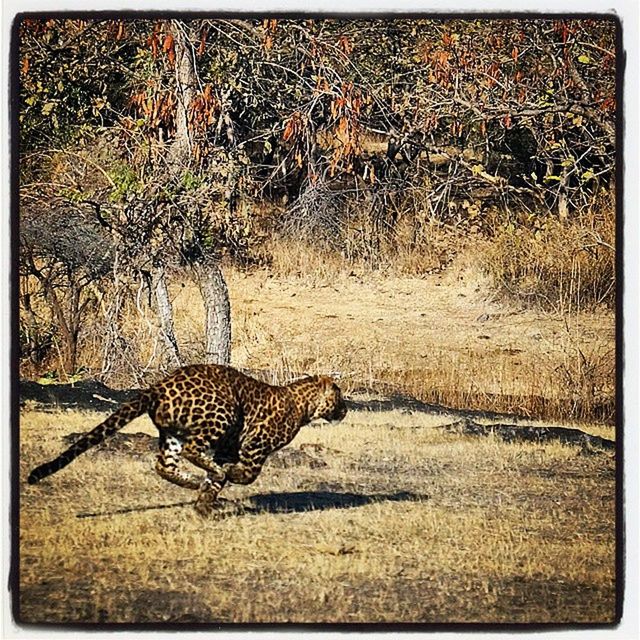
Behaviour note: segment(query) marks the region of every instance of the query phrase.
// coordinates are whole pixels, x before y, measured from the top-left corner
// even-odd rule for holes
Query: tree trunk
[[[173,311],[167,288],[165,271],[161,266],[154,269],[152,280],[152,288],[156,304],[157,311],[161,326],[162,335],[171,357],[171,359],[175,365],[180,366],[182,363],[175,334],[173,319]]]
[[[228,289],[220,266],[214,263],[204,264],[196,263],[193,268],[205,307],[205,337],[206,347],[205,362],[209,364],[229,364],[231,352],[231,324],[230,305]]]
[[[176,130],[174,139],[169,152],[168,164],[172,173],[176,173],[189,166],[192,150],[192,144],[189,123],[189,109],[197,90],[197,77],[193,58],[194,52],[186,32],[187,26],[184,22],[175,20],[171,22],[174,39],[175,57],[176,91],[178,102],[175,117]]]

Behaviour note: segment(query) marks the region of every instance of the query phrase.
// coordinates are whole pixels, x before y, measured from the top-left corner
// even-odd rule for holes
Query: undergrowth
[[[490,276],[496,294],[518,304],[569,314],[602,306],[611,309],[615,307],[615,206],[612,193],[603,192],[590,210],[572,214],[562,219],[548,211],[516,212],[492,208],[481,226],[464,220],[447,224],[414,212],[386,225],[364,215],[351,214],[347,223],[322,228],[285,230],[278,228],[266,229],[264,242],[257,249],[260,259],[277,276],[328,280],[346,272],[364,276],[374,273],[396,276],[405,275],[421,277],[444,271],[457,258],[477,266]]]
[[[590,309],[603,305],[612,309],[615,305],[615,213],[611,205],[577,217],[561,220],[549,216],[536,218],[535,224],[523,225],[507,220],[497,227],[494,240],[487,247],[483,263],[500,293],[525,304],[570,314],[583,309]]]

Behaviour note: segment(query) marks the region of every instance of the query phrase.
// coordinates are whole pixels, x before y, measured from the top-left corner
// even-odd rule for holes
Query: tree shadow
[[[421,501],[427,499],[428,495],[421,495],[405,491],[401,491],[390,494],[360,494],[349,492],[317,491],[303,491],[299,492],[284,492],[259,494],[248,497],[242,503],[242,512],[251,514],[266,513],[295,513],[313,511],[322,511],[332,509],[344,509],[362,507],[370,504],[386,502]]]
[[[40,410],[53,411],[63,408],[98,411],[115,411],[119,405],[133,398],[140,392],[136,389],[124,390],[112,389],[97,381],[86,380],[70,384],[50,384],[44,385],[26,380],[21,380],[18,387],[20,402],[32,401],[40,406]],[[377,412],[396,410],[427,413],[433,415],[443,415],[474,419],[511,419],[526,420],[528,417],[506,411],[474,410],[458,409],[427,402],[389,390],[383,398],[347,400],[347,407],[351,410],[365,410]],[[516,396],[500,394],[495,396],[497,402],[515,407],[522,406],[525,401],[534,401],[542,407],[546,403],[546,398],[531,396]],[[609,399],[592,406],[590,410],[595,416],[601,416],[605,420],[615,412],[615,402]],[[566,399],[565,403],[573,407],[572,411],[582,412],[580,402],[572,399]],[[374,393],[382,391],[362,387],[358,392]],[[482,394],[483,401],[492,400],[492,394]]]
[[[395,393],[388,393],[383,398],[347,400],[347,409],[352,410],[366,410],[376,412],[399,410],[407,412],[420,412],[438,416],[443,415],[469,419],[491,419],[530,420],[532,417],[509,411],[494,411],[490,410],[454,408],[432,403],[423,402],[413,397]],[[558,411],[563,407],[568,416],[577,411],[577,415],[586,415],[591,414],[600,420],[607,421],[615,412],[615,400],[609,399],[591,404],[589,409],[585,408],[583,401],[568,398],[554,400],[553,405]],[[507,406],[518,407],[529,403],[542,407],[549,405],[549,400],[543,396],[481,393],[482,402],[493,402]]]
[[[115,411],[121,404],[134,398],[140,391],[135,389],[122,391],[109,388],[101,382],[93,380],[87,380],[66,384],[41,384],[27,380],[20,380],[19,385],[20,402],[32,401],[42,406],[44,410],[56,411],[63,408],[68,409],[95,411]]]
[[[453,416],[467,418],[499,419],[508,416],[512,418],[521,418],[516,415],[485,410],[472,410],[458,409],[432,403],[424,402],[412,397],[399,394],[393,394],[383,398],[371,399],[347,400],[347,409],[352,410],[362,410],[376,412],[399,410],[409,412],[418,412],[434,415]]]

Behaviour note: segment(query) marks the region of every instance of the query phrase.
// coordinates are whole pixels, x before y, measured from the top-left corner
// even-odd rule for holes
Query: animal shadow
[[[249,497],[243,501],[242,511],[249,514],[270,513],[293,513],[334,509],[343,509],[361,507],[369,504],[385,502],[417,501],[424,500],[427,496],[401,491],[390,494],[360,494],[349,492],[319,491],[303,491],[299,492],[285,492],[258,494]]]
[[[356,508],[374,503],[426,500],[428,496],[402,491],[391,494],[376,494],[366,495],[347,492],[319,491],[307,491],[303,492],[288,492],[259,494],[248,497],[241,501],[234,501],[221,498],[220,507],[212,514],[215,520],[246,515],[257,515],[267,513],[281,514],[334,509]],[[89,518],[111,516],[153,510],[189,507],[193,507],[194,501],[183,501],[175,503],[126,507],[121,509],[98,512],[89,512],[75,514],[77,518]]]

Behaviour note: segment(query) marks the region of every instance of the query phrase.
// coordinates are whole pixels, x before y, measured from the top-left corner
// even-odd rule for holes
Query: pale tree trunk
[[[160,321],[162,336],[171,358],[172,363],[176,366],[181,366],[182,363],[174,328],[172,304],[169,295],[166,282],[166,275],[163,267],[158,267],[154,269],[152,280],[152,289],[158,315]]]
[[[219,265],[214,263],[206,264],[197,263],[192,267],[205,305],[205,338],[206,348],[205,362],[209,364],[229,364],[231,352],[231,324],[230,305],[228,289]]]
[[[193,52],[186,33],[187,25],[174,19],[171,24],[174,40],[177,106],[175,115],[176,131],[174,140],[168,152],[167,165],[172,176],[178,174],[189,166],[191,154],[191,142],[189,124],[189,108],[196,91],[197,78],[193,62]],[[182,362],[175,333],[172,306],[168,293],[164,268],[155,267],[152,276],[152,287],[163,338],[170,355],[171,360],[176,366],[181,366]]]
[[[189,26],[181,21],[173,20],[172,25],[175,53],[176,92],[178,100],[175,119],[176,129],[174,141],[169,152],[168,165],[174,175],[190,166],[192,159],[192,141],[189,116],[189,111],[198,89],[198,79],[195,66],[194,55],[188,32]],[[230,363],[231,341],[231,329],[230,306],[228,289],[219,265],[214,262],[195,262],[192,266],[205,306],[205,362],[212,364],[226,364]],[[179,357],[174,337],[175,354]]]
[[[175,20],[171,22],[174,39],[177,105],[175,117],[176,130],[174,140],[170,148],[168,162],[171,172],[177,172],[189,166],[191,158],[192,148],[191,134],[189,124],[189,110],[197,91],[198,84],[196,71],[194,65],[194,53],[186,31],[188,27],[185,23]]]

